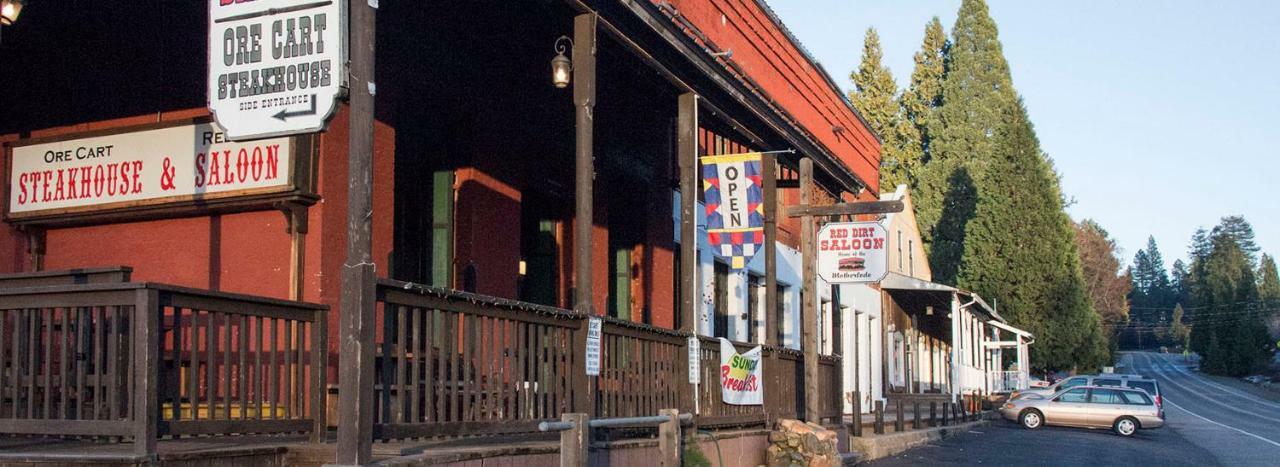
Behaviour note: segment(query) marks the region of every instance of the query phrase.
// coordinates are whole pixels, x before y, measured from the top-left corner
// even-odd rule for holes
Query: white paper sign
[[[687,343],[688,355],[688,362],[689,384],[700,384],[700,375],[701,371],[700,364],[700,356],[701,352],[700,345],[700,339],[696,336],[690,336]]]
[[[818,256],[817,261],[818,276],[830,283],[867,283],[878,282],[884,278],[887,273],[888,235],[886,229],[877,222],[826,223],[820,230],[817,237]]]
[[[601,353],[602,323],[602,319],[591,317],[588,321],[587,335],[585,349],[585,371],[587,376],[598,376],[600,373]]]
[[[211,122],[19,146],[12,148],[9,201],[9,215],[18,218],[54,213],[94,211],[122,207],[202,200],[245,194],[290,190],[293,186],[293,140],[289,138],[272,138],[239,143],[226,141],[220,128]]]
[[[345,82],[346,0],[209,0],[208,104],[217,122],[225,128],[229,139],[239,140],[321,131],[336,107],[336,101]]]
[[[732,343],[726,339],[720,338],[721,361],[720,374],[720,380],[723,401],[727,404],[736,405],[763,405],[762,376],[762,346],[757,346],[742,354],[738,354]]]

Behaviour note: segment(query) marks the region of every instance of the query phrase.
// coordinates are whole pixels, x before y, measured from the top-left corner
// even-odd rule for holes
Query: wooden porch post
[[[576,115],[575,188],[574,256],[575,284],[574,311],[591,314],[593,309],[592,270],[593,186],[594,177],[593,126],[593,109],[596,96],[595,50],[596,18],[595,14],[582,14],[574,18],[573,69],[573,97]]]
[[[952,298],[950,318],[951,330],[951,361],[949,366],[950,378],[950,391],[952,395],[953,403],[959,393],[961,356],[959,350],[962,337],[960,328],[961,324],[960,317],[960,306],[959,297],[953,293]]]
[[[680,236],[680,309],[680,331],[692,334],[697,334],[696,317],[696,309],[698,290],[697,274],[698,270],[696,217],[698,148],[698,95],[691,93],[686,93],[678,97],[677,155],[680,174],[680,211],[681,215]],[[769,205],[766,200],[766,213]]]
[[[807,215],[801,217],[802,276],[803,284],[802,322],[804,377],[804,391],[805,421],[818,423],[820,418],[819,404],[818,363],[818,333],[817,324],[816,257],[815,232],[813,216]],[[813,178],[813,161],[805,156],[800,162],[800,176],[801,204],[807,206],[812,203],[814,185]]]
[[[594,315],[592,252],[592,230],[594,226],[594,207],[593,186],[595,177],[593,135],[593,110],[596,97],[596,14],[580,14],[574,18],[573,61],[573,96],[576,118],[574,254],[575,284],[574,311],[587,315]],[[585,375],[585,364],[574,365],[570,380],[574,382],[576,396],[573,402],[576,411],[584,413],[589,417],[594,414],[595,388],[595,378]],[[585,348],[588,324],[582,319],[574,333],[575,352]]]
[[[376,2],[352,2],[350,6],[349,85],[349,149],[348,166],[349,194],[347,208],[347,253],[342,275],[340,320],[341,324],[339,413],[338,440],[335,462],[342,465],[364,465],[372,462],[375,343],[375,267],[372,256],[372,201],[374,110]]]
[[[147,463],[156,462],[157,436],[160,406],[159,401],[158,384],[160,360],[159,347],[161,305],[158,291],[150,288],[143,288],[135,291],[133,332],[136,337],[133,343],[133,359],[136,370],[133,375],[135,392],[132,396],[134,451],[134,455],[146,457]]]
[[[765,280],[764,315],[765,323],[765,338],[763,342],[768,345],[781,346],[778,338],[777,275],[777,183],[776,156],[772,154],[764,154],[762,158],[763,174],[764,230]]]

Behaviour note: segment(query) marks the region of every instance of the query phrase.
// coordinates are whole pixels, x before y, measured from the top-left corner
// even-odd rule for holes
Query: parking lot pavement
[[[899,455],[867,463],[872,466],[967,465],[1034,465],[1071,466],[1094,465],[1202,466],[1221,465],[1209,451],[1189,442],[1176,431],[1167,429],[1143,430],[1131,438],[1123,438],[1107,430],[1093,430],[1055,427],[1047,427],[1037,430],[1028,430],[1001,419],[963,434],[911,450]]]

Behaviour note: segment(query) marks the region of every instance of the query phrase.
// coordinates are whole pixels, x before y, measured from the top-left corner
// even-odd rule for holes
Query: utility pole
[[[350,1],[349,54],[349,192],[347,210],[347,255],[342,274],[340,321],[341,325],[339,382],[341,389],[339,401],[337,465],[366,465],[372,463],[372,440],[374,385],[375,268],[372,256],[372,204],[374,109],[375,81],[376,1]]]

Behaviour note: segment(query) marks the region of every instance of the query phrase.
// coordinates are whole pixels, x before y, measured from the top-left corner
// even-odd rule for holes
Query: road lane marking
[[[1212,380],[1206,377],[1192,373],[1184,367],[1180,367],[1172,364],[1165,360],[1163,361],[1175,371],[1186,375],[1197,381],[1221,388],[1227,392],[1234,394],[1252,402],[1275,407],[1280,408],[1280,405],[1262,398],[1258,396],[1238,391],[1230,387]]]
[[[1218,426],[1232,430],[1271,444],[1277,447],[1280,447],[1280,443],[1258,435],[1245,431],[1241,429],[1220,423],[1209,419],[1186,409],[1166,398],[1164,401],[1165,402],[1185,412],[1203,420]]]
[[[1169,373],[1162,369],[1153,362],[1150,356],[1144,355],[1147,365],[1156,372],[1160,374],[1166,382],[1202,399],[1226,408],[1232,411],[1252,417],[1272,422],[1280,423],[1280,419],[1272,418],[1256,412],[1247,411],[1205,395],[1188,385],[1176,382],[1174,378],[1170,377]]]
[[[1185,377],[1179,378],[1188,385],[1176,382],[1174,378],[1170,377],[1171,373],[1166,371],[1159,365],[1155,363],[1153,358],[1149,355],[1143,355],[1147,362],[1148,366],[1163,376],[1169,383],[1179,387],[1214,403],[1230,409],[1237,412],[1262,418],[1275,422],[1280,423],[1280,419],[1277,419],[1264,416],[1261,414],[1271,415],[1268,410],[1260,413],[1255,411],[1245,411],[1240,408],[1207,396],[1206,392],[1189,386],[1199,382],[1192,374],[1180,374]],[[1164,360],[1163,366],[1174,367]],[[1245,398],[1246,402],[1253,403],[1254,401]],[[1209,387],[1201,382],[1200,386]]]

